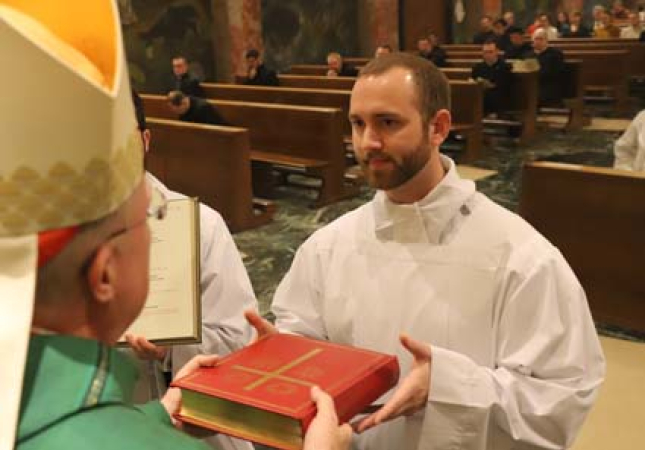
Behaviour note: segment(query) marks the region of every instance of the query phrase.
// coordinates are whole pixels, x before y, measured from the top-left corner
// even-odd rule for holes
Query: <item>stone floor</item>
[[[296,250],[311,233],[348,211],[371,199],[374,191],[364,186],[357,197],[319,209],[313,209],[308,206],[314,192],[291,188],[280,188],[276,202],[278,209],[273,222],[263,227],[239,233],[233,236],[244,257],[244,261],[254,287],[263,314],[268,314],[272,297],[277,285],[288,269]],[[619,133],[614,132],[587,130],[566,133],[560,129],[544,128],[529,144],[521,145],[501,134],[488,135],[488,147],[482,158],[473,164],[478,167],[495,170],[497,174],[476,182],[478,189],[504,207],[514,210],[517,206],[522,164],[525,160],[545,159],[599,166],[611,166],[613,162],[612,150],[613,144]],[[616,117],[609,106],[599,105],[593,113],[598,116]],[[634,104],[634,114],[645,102],[641,100],[639,104]],[[609,334],[619,334],[622,330],[606,329]],[[645,336],[635,336],[627,334],[628,338],[643,339]],[[451,153],[449,148],[446,153]]]

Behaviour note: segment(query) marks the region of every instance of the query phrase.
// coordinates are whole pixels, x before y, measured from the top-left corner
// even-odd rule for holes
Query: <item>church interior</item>
[[[466,123],[461,133],[457,128],[441,149],[457,162],[460,176],[474,180],[478,190],[505,208],[522,215],[559,248],[584,286],[607,360],[607,376],[598,401],[573,448],[577,450],[636,449],[645,446],[645,434],[639,412],[645,393],[645,288],[642,275],[645,259],[645,172],[614,173],[614,145],[638,113],[645,108],[645,43],[633,39],[566,44],[566,38],[553,40],[553,46],[562,48],[573,75],[559,82],[574,85],[564,102],[556,107],[538,107],[537,78],[517,72],[517,86],[510,91],[515,114],[486,114],[482,109],[482,91],[469,77],[473,59],[480,60],[480,47],[470,41],[479,30],[481,17],[501,18],[506,11],[515,12],[515,25],[526,30],[538,14],[580,11],[584,20],[591,24],[595,4],[611,8],[614,2],[573,0],[355,0],[166,0],[119,0],[131,81],[143,98],[152,133],[149,169],[171,188],[193,196],[203,191],[170,173],[170,164],[155,158],[156,145],[162,146],[154,102],[145,98],[167,94],[173,57],[184,55],[191,71],[207,89],[207,94],[232,126],[250,129],[251,166],[240,176],[225,174],[228,183],[249,183],[248,189],[230,185],[230,199],[210,199],[229,225],[252,283],[262,314],[268,317],[276,287],[289,268],[297,249],[313,232],[372,199],[376,190],[367,185],[354,159],[345,110],[333,125],[314,125],[314,119],[294,118],[288,107],[331,108],[318,98],[326,88],[348,101],[352,85],[297,85],[288,80],[299,78],[323,78],[329,52],[337,52],[358,68],[370,59],[378,46],[386,44],[395,50],[416,52],[419,39],[430,37],[448,53],[446,73],[453,87],[453,121]],[[263,99],[261,94],[228,92],[225,85],[235,84],[247,75],[246,57],[248,49],[258,49],[264,64],[278,73],[281,90],[310,89],[310,101],[275,97]],[[342,167],[340,175],[316,166],[314,148],[334,147]],[[235,216],[235,206],[225,203],[246,201],[261,197],[264,209],[251,212],[251,217]],[[637,0],[623,3],[636,12],[645,5]],[[273,105],[271,111],[259,112],[261,102]],[[282,159],[271,154],[282,146],[285,154]],[[293,143],[282,142],[285,134],[295,134]],[[293,146],[309,147],[305,153],[292,150]],[[236,102],[250,102],[251,106],[236,106]]]

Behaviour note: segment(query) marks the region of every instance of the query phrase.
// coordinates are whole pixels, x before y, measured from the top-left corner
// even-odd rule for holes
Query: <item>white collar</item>
[[[474,182],[460,178],[456,170],[454,162],[448,157],[440,155],[442,165],[446,171],[445,176],[424,198],[411,204],[397,204],[390,201],[384,191],[378,191],[373,200],[374,221],[375,231],[378,237],[388,240],[399,240],[397,236],[402,236],[405,241],[424,242],[435,244],[440,244],[447,227],[457,213],[468,214],[466,203],[476,192]]]

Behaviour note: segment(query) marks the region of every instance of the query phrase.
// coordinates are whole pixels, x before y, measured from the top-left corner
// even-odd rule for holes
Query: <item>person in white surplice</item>
[[[353,89],[350,110],[354,150],[370,184],[379,190],[373,200],[314,233],[299,249],[289,271],[276,292],[273,304],[277,330],[395,354],[401,363],[402,377],[397,388],[381,400],[386,403],[379,411],[356,422],[355,448],[375,450],[458,449],[557,449],[570,447],[595,399],[605,372],[605,363],[583,289],[559,251],[525,221],[477,192],[473,182],[459,178],[452,160],[439,154],[439,147],[448,134],[451,123],[448,81],[433,65],[412,55],[398,53],[374,59],[362,70]],[[257,317],[251,320],[261,334],[277,331]]]
[[[613,168],[634,171],[645,171],[645,110],[639,113],[630,124],[626,130],[615,143],[614,148],[615,159]]]

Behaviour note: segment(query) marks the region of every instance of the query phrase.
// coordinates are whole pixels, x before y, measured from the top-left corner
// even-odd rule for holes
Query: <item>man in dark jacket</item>
[[[180,91],[189,96],[201,97],[205,97],[204,92],[200,84],[200,81],[189,72],[187,59],[183,56],[177,56],[172,59],[172,67],[174,76],[171,88],[171,90]]]
[[[473,36],[472,43],[481,45],[489,39],[495,38],[495,34],[492,27],[492,19],[490,16],[486,15],[480,19],[480,31]]]
[[[532,48],[530,44],[524,41],[524,31],[518,27],[509,27],[508,31],[509,41],[507,47],[503,49],[505,53],[504,57],[506,60],[515,59],[523,59],[532,52]]]
[[[446,67],[446,52],[440,47],[439,47],[431,37],[424,37],[419,39],[417,43],[417,47],[419,52],[419,56],[424,58],[432,62],[435,66],[440,67]]]
[[[250,85],[279,86],[279,82],[275,71],[268,69],[260,58],[260,52],[256,49],[251,49],[246,52],[245,56],[247,67],[247,79],[243,84]]]
[[[506,100],[510,95],[511,77],[511,68],[503,59],[499,57],[499,50],[495,40],[491,39],[483,44],[482,51],[483,61],[475,65],[472,69],[472,78],[484,85],[484,114],[499,113],[505,108]]]
[[[178,115],[180,120],[188,122],[216,125],[226,125],[226,123],[215,107],[206,100],[201,98],[185,95],[179,91],[171,91],[167,96],[168,105],[172,111]]]
[[[564,58],[563,52],[556,48],[549,46],[549,42],[545,30],[537,30],[533,36],[533,53],[530,57],[536,58],[540,64],[539,73],[539,106],[560,106],[562,102],[562,75],[565,69]]]
[[[591,37],[591,30],[582,23],[582,15],[580,11],[576,11],[570,14],[570,22],[569,29],[565,32],[561,33],[563,38],[587,38]]]

